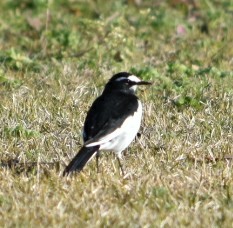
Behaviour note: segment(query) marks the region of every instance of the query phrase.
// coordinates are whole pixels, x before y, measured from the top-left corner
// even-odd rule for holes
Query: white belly
[[[111,150],[115,152],[118,156],[120,156],[122,151],[128,147],[135,137],[139,129],[141,124],[142,112],[142,105],[140,101],[137,102],[139,102],[138,109],[135,113],[124,121],[122,126],[121,127],[121,132],[115,137],[111,139],[111,140],[100,145],[100,150]]]

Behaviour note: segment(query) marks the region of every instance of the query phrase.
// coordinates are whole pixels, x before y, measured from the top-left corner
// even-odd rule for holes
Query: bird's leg
[[[100,154],[99,149],[96,153],[96,163],[97,173],[99,173],[99,160]]]
[[[123,170],[123,165],[121,163],[121,158],[122,160],[121,156],[117,156],[118,163],[121,170],[122,175],[125,176],[124,169]]]

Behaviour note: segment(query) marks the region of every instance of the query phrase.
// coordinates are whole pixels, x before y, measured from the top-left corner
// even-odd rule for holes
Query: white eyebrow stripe
[[[116,81],[120,81],[128,79],[127,77],[119,77],[121,78],[117,78]]]
[[[131,81],[136,82],[140,82],[141,80],[137,77],[135,75],[131,75],[128,77],[121,77],[117,79],[116,80],[116,81],[120,81],[129,79]]]
[[[135,75],[131,75],[127,78],[131,81],[136,82],[140,82],[141,80],[137,77]]]

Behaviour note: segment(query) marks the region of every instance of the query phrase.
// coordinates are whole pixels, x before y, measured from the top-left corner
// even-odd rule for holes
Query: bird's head
[[[130,73],[126,72],[121,72],[114,75],[113,76],[109,81],[106,86],[109,89],[116,89],[123,90],[131,92],[135,92],[138,85],[151,85],[152,83],[150,82],[141,80],[141,79],[134,75]]]

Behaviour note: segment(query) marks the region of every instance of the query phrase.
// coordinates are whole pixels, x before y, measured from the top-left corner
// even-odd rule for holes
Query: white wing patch
[[[122,128],[117,128],[116,130],[109,134],[101,138],[96,142],[93,142],[84,146],[89,147],[90,147],[103,144],[110,141],[111,140],[120,135],[122,130],[120,129]]]

